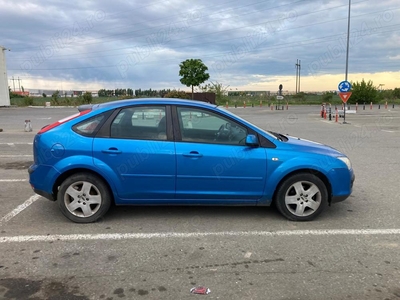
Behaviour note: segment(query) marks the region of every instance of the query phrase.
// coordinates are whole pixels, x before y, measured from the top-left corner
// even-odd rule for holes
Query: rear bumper
[[[28,169],[29,177],[29,181],[34,192],[39,195],[44,197],[52,201],[56,201],[56,198],[52,192],[52,188],[54,180],[59,174],[53,167],[33,164]]]
[[[53,195],[48,193],[45,191],[40,190],[33,188],[33,191],[37,194],[49,200],[54,201],[56,200]]]

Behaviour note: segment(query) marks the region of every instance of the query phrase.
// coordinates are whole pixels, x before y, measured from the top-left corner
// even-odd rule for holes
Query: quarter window
[[[101,122],[105,119],[105,114],[101,114],[96,116],[95,116],[77,124],[73,127],[73,130],[77,133],[86,136],[92,136],[97,130],[100,126]]]

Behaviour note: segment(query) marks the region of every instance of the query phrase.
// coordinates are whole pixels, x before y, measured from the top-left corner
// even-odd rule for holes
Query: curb
[[[28,106],[29,108],[46,109],[50,109],[65,108],[76,108],[79,106]]]

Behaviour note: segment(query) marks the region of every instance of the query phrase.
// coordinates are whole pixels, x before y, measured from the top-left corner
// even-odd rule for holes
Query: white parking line
[[[32,196],[24,202],[24,203],[20,205],[12,211],[0,219],[0,226],[4,225],[6,223],[21,212],[28,207],[33,203],[38,200],[41,196],[39,195],[36,195]]]
[[[33,155],[0,155],[0,158],[6,158],[21,157],[33,157]]]
[[[25,182],[29,180],[26,179],[0,179],[0,182]]]
[[[7,145],[11,146],[18,145],[33,145],[33,144],[32,142],[28,143],[21,143],[15,142],[17,143],[0,143],[0,145]]]
[[[81,240],[85,241],[90,240],[120,240],[143,239],[151,239],[156,238],[160,239],[171,238],[194,238],[214,236],[221,237],[227,236],[250,237],[254,236],[263,237],[305,236],[317,236],[350,235],[400,235],[400,229],[335,229],[329,230],[304,230],[282,231],[265,231],[235,232],[200,232],[178,233],[173,232],[161,233],[126,233],[104,234],[80,234],[58,235],[41,235],[0,237],[0,243],[29,242],[69,241],[76,241]]]

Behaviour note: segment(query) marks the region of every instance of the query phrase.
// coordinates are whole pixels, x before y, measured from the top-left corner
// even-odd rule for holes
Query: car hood
[[[345,156],[341,152],[327,145],[316,142],[301,138],[287,135],[284,136],[289,140],[282,142],[283,143],[296,149],[297,150],[301,150],[303,151],[315,153],[328,155],[335,156]]]

